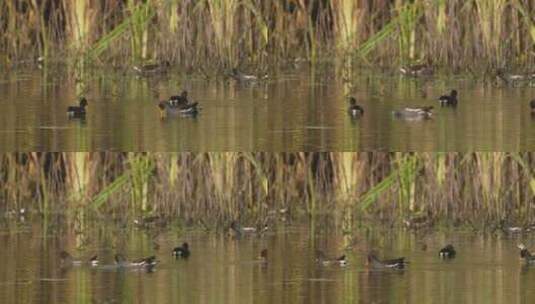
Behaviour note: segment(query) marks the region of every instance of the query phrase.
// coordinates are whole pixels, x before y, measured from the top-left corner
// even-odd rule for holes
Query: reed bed
[[[303,153],[230,153],[9,153],[0,155],[0,211],[5,215],[24,208],[39,214],[72,213],[88,212],[119,217],[157,216],[209,223],[222,223],[234,219],[263,220],[280,216],[291,217],[325,215],[341,215],[349,218],[379,220],[394,224],[422,215],[434,221],[455,224],[463,223],[478,227],[508,223],[528,226],[534,224],[535,204],[534,153],[528,153]]]
[[[0,61],[11,63],[39,56],[48,58],[81,57],[106,63],[125,64],[134,62],[167,60],[180,66],[225,68],[248,64],[259,66],[302,58],[314,61],[335,57],[344,59],[351,58],[365,62],[389,65],[423,61],[460,68],[484,65],[501,68],[507,65],[525,66],[534,63],[535,25],[535,6],[532,0],[473,0],[395,0],[337,0],[199,0],[127,0],[119,1],[22,0],[0,2],[0,55]]]

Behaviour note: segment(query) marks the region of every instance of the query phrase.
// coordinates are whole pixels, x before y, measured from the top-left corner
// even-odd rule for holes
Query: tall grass
[[[315,0],[307,1],[285,0],[233,0],[97,1],[20,0],[0,2],[0,50],[2,61],[13,62],[37,55],[60,56],[70,55],[76,56],[89,54],[105,62],[127,63],[140,60],[167,60],[183,66],[209,65],[216,68],[250,64],[262,65],[274,62],[285,62],[294,58],[307,58],[312,61],[337,55],[341,58],[357,57],[366,61],[392,64],[427,59],[435,63],[459,66],[484,64],[501,67],[510,64],[526,66],[534,63],[533,46],[535,42],[533,3],[529,0],[478,0],[470,1],[458,0],[444,1],[403,0],[389,1],[345,0],[335,1]]]
[[[354,218],[377,217],[382,219],[399,220],[424,214],[436,219],[455,222],[464,222],[479,226],[506,222],[530,225],[535,214],[535,179],[533,170],[535,159],[533,153],[343,153],[185,153],[37,153],[0,155],[0,213],[23,208],[42,214],[70,211],[82,226],[88,211],[119,216],[156,215],[214,223],[237,219],[254,221],[275,217],[282,213],[292,216],[305,215],[341,215],[345,227],[350,227]]]

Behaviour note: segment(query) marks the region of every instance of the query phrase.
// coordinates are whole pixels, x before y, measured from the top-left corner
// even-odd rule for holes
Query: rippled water
[[[191,231],[181,232],[166,231],[159,234],[136,229],[102,228],[83,233],[76,233],[70,229],[52,229],[45,231],[38,225],[0,231],[0,259],[4,262],[0,270],[0,303],[276,303],[509,303],[530,303],[535,300],[534,284],[535,268],[524,268],[515,245],[521,241],[535,248],[534,236],[503,237],[456,232],[421,235],[398,230],[374,230],[354,229],[350,236],[323,225],[313,229],[307,225],[281,226],[261,237],[246,237],[238,240],[219,234]],[[404,271],[378,271],[368,269],[364,262],[366,252],[373,248],[386,257],[406,256],[410,263]],[[112,257],[116,252],[121,252],[132,258],[156,254],[161,262],[152,273],[141,271],[120,269],[113,266]],[[58,254],[63,248],[78,256],[89,256],[97,252],[103,262],[97,267],[84,266],[65,268],[61,266]],[[314,249],[321,249],[331,256],[346,253],[350,264],[346,267],[317,265],[314,258]],[[172,247],[184,241],[191,243],[192,255],[188,260],[176,260],[169,255]],[[437,252],[445,243],[452,243],[458,250],[457,258],[447,261],[439,260]],[[268,262],[265,266],[256,259],[262,248],[268,248]],[[84,244],[83,250],[75,251],[76,244]]]
[[[2,151],[75,151],[117,150],[126,151],[180,151],[184,150],[237,151],[310,151],[337,150],[374,151],[378,150],[399,151],[511,151],[535,149],[535,121],[528,108],[528,101],[535,97],[535,87],[501,87],[483,86],[480,82],[461,77],[437,78],[427,81],[402,77],[395,72],[387,73],[365,70],[354,71],[351,77],[340,77],[342,73],[329,69],[312,71],[306,68],[274,75],[269,80],[250,85],[222,79],[214,80],[170,73],[168,77],[140,78],[129,72],[91,71],[82,79],[70,70],[60,69],[56,71],[26,70],[11,71],[0,76],[0,146]],[[163,121],[159,119],[157,100],[179,93],[183,89],[188,89],[191,97],[202,105],[201,114],[194,118],[170,118]],[[435,105],[435,115],[433,120],[417,122],[399,121],[391,115],[392,110],[415,105]],[[85,122],[67,119],[66,106],[76,103],[77,92],[84,92],[90,104]],[[460,105],[455,109],[438,107],[436,97],[448,92],[452,87],[460,91]],[[355,95],[365,110],[364,118],[354,121],[348,117],[346,94]]]

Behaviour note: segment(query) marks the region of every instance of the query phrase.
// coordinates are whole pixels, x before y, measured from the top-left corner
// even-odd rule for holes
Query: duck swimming
[[[430,119],[432,116],[432,112],[433,106],[426,106],[424,107],[407,107],[403,109],[394,111],[393,112],[394,117],[401,119],[410,120],[421,120]]]
[[[269,229],[269,225],[266,223],[263,224],[263,226],[253,227],[241,227],[241,225],[236,220],[232,221],[228,229],[228,231],[229,235],[237,239],[241,238],[241,236],[246,235],[255,235],[255,234],[260,236],[267,232]]]
[[[97,255],[92,256],[89,260],[85,261],[79,260],[74,259],[69,253],[65,251],[61,251],[60,254],[61,264],[66,265],[80,265],[87,264],[91,266],[97,266],[99,262],[98,257]]]
[[[181,95],[175,95],[170,97],[168,101],[170,105],[174,107],[187,105],[189,103],[188,98],[188,93],[185,89],[184,91],[182,91]]]
[[[167,101],[162,101],[157,105],[160,110],[160,116],[162,119],[168,116],[168,115],[175,116],[179,115],[184,116],[195,116],[199,113],[197,107],[198,103],[197,102],[186,104],[181,105],[173,106]]]
[[[181,245],[183,246],[175,247],[173,250],[172,254],[177,258],[188,258],[190,254],[189,245],[187,242],[185,242]]]
[[[170,66],[170,65],[169,61],[165,60],[160,63],[154,64],[148,64],[140,66],[134,66],[133,69],[139,74],[143,76],[147,76],[157,74],[166,73]]]
[[[233,237],[237,239],[241,238],[241,237],[243,233],[239,224],[237,221],[232,221],[229,226],[228,231],[229,236]]]
[[[432,76],[434,72],[433,67],[427,64],[419,64],[417,65],[407,66],[403,66],[400,68],[400,72],[404,75],[408,76],[417,77],[428,76]]]
[[[81,97],[79,100],[79,106],[69,106],[67,110],[67,113],[69,117],[74,118],[84,118],[86,113],[86,109],[85,109],[88,105],[87,99],[85,97]]]
[[[268,75],[266,74],[263,76],[259,78],[258,76],[249,74],[246,74],[240,71],[236,68],[233,68],[230,73],[226,74],[230,77],[239,82],[250,83],[252,83],[262,79],[263,80],[268,78]]]
[[[380,260],[374,253],[369,253],[367,257],[367,263],[369,267],[376,269],[384,269],[388,268],[397,269],[404,269],[407,263],[404,257],[393,259],[384,260]]]
[[[267,263],[268,254],[268,250],[267,249],[263,249],[260,253],[260,254],[259,258],[262,263]]]
[[[524,244],[520,244],[516,246],[521,250],[520,253],[520,257],[525,260],[526,263],[531,264],[535,264],[535,255],[534,257],[531,253]]]
[[[455,107],[457,104],[457,94],[458,94],[456,90],[451,90],[450,95],[443,95],[438,98],[439,101],[442,106],[451,106]]]
[[[453,246],[454,245],[449,244],[447,245],[439,251],[439,256],[442,258],[454,258],[456,254],[456,252]]]
[[[535,80],[535,72],[521,74],[507,73],[506,73],[504,69],[498,69],[496,73],[496,78],[504,82],[508,85],[514,85],[523,82],[530,82],[534,80]]]
[[[349,115],[354,118],[361,117],[364,113],[364,112],[363,108],[359,105],[358,105],[355,97],[350,97],[349,100],[350,106],[349,104],[348,113]]]
[[[125,257],[124,256],[120,254],[116,254],[114,258],[115,260],[116,265],[120,267],[154,267],[158,262],[155,256],[151,256],[137,259],[132,261],[127,261]]]
[[[347,266],[347,260],[345,255],[343,255],[339,257],[331,259],[327,258],[325,254],[322,251],[318,250],[316,252],[316,261],[321,264],[325,266],[332,265]]]
[[[535,114],[535,99],[534,99],[530,101],[530,109],[532,114]]]

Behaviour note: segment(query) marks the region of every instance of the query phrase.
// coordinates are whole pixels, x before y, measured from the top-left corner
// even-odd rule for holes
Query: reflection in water
[[[509,151],[535,149],[534,120],[530,114],[529,102],[535,95],[535,88],[487,87],[468,79],[437,77],[430,81],[401,77],[396,73],[386,74],[361,69],[349,75],[345,69],[339,78],[331,69],[303,70],[274,75],[268,80],[253,84],[241,84],[231,80],[209,80],[170,73],[168,78],[140,78],[130,73],[112,72],[74,72],[61,69],[48,71],[16,71],[0,76],[0,146],[4,151],[23,150],[105,150],[149,151],[180,150],[234,150],[293,151],[316,150],[464,151],[468,150]],[[163,121],[159,119],[158,101],[179,93],[184,89],[189,90],[192,102],[200,102],[200,114],[195,118],[174,117]],[[406,106],[435,106],[433,119],[425,121],[407,121],[394,119],[391,112]],[[87,96],[89,104],[86,122],[68,120],[64,109],[76,102],[79,95]],[[453,88],[459,91],[459,103],[456,108],[440,106],[437,98]],[[351,119],[347,112],[349,95],[354,96],[364,109],[364,116],[357,120]]]
[[[0,303],[7,303],[218,303],[453,303],[510,303],[531,302],[535,300],[535,292],[532,287],[535,276],[535,267],[527,268],[521,263],[516,245],[520,240],[532,245],[535,237],[525,235],[522,240],[491,237],[479,234],[455,233],[437,233],[420,237],[405,231],[355,231],[354,235],[360,241],[345,252],[350,263],[346,268],[333,263],[326,266],[315,261],[315,250],[322,249],[327,256],[334,256],[345,248],[343,233],[325,228],[310,229],[307,225],[290,228],[282,227],[261,237],[244,237],[239,240],[224,236],[193,231],[183,234],[168,231],[159,235],[160,247],[155,253],[150,235],[141,230],[127,230],[116,228],[89,228],[94,236],[83,250],[75,252],[76,236],[47,235],[36,225],[26,231],[0,234],[0,259],[7,262],[0,269]],[[150,274],[142,268],[120,267],[113,264],[114,252],[124,252],[132,258],[156,254],[161,262]],[[410,263],[404,270],[381,269],[375,270],[368,269],[365,262],[367,252],[372,249],[378,251],[381,259],[404,255]],[[97,251],[102,263],[94,268],[87,265],[65,267],[61,265],[59,254],[62,249],[72,250],[74,256],[85,257]],[[191,256],[187,259],[176,259],[171,254],[173,247],[185,240],[190,244]],[[439,259],[438,252],[445,244],[450,242],[457,247],[457,257],[449,260]],[[257,257],[263,248],[269,248],[268,260],[265,264]],[[426,250],[421,245],[422,241],[428,245]]]

